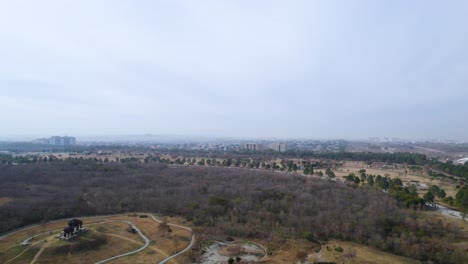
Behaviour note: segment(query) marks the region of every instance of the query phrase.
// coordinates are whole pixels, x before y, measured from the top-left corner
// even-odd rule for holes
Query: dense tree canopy
[[[457,193],[455,199],[455,203],[464,213],[468,213],[468,188],[465,186],[461,188],[460,189]]]
[[[450,249],[448,234],[456,234],[457,228],[427,219],[419,218],[417,212],[401,208],[395,199],[378,189],[338,183],[264,171],[238,168],[230,169],[207,167],[173,168],[156,162],[142,163],[137,162],[107,163],[90,160],[67,160],[61,161],[20,165],[3,165],[0,170],[0,195],[13,198],[12,202],[0,207],[0,227],[2,231],[45,220],[74,216],[125,212],[130,211],[148,211],[169,215],[179,215],[199,225],[221,230],[229,235],[265,238],[273,234],[293,238],[303,238],[306,234],[310,239],[323,240],[334,238],[353,241],[395,253],[425,260],[430,259],[437,262],[460,263],[461,255]],[[399,185],[382,177],[375,181],[379,184],[388,183],[388,188]]]

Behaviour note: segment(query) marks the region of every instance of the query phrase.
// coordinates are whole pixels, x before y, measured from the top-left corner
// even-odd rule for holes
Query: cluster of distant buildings
[[[36,142],[40,144],[46,144],[54,146],[71,146],[76,145],[76,139],[75,137],[63,136],[53,136],[49,138],[45,138],[37,139]]]
[[[407,141],[398,138],[382,137],[373,137],[369,138],[369,141],[375,143],[404,143]]]
[[[374,143],[425,143],[434,143],[451,144],[468,143],[468,142],[464,141],[453,140],[447,139],[422,139],[412,140],[396,138],[384,137],[372,137],[368,138],[368,141]]]
[[[463,158],[455,161],[455,164],[459,164],[463,165],[467,163],[468,161],[468,156],[467,158]]]
[[[247,150],[253,151],[257,151],[268,150],[268,149],[280,152],[286,152],[288,148],[286,143],[273,143],[267,144],[251,143],[247,143],[249,144],[244,144],[243,148]]]

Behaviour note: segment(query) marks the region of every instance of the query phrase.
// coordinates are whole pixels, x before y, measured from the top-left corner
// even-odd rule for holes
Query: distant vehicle
[[[135,228],[131,227],[130,227],[126,230],[129,232],[135,234],[139,233],[138,232]]]

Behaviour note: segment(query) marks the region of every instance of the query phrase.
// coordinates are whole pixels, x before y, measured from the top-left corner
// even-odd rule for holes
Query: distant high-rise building
[[[261,144],[253,143],[249,143],[244,145],[244,149],[255,151],[259,151],[263,149],[263,145]]]
[[[287,144],[283,143],[272,143],[268,145],[269,148],[276,151],[281,152],[283,152],[287,151]]]
[[[76,143],[76,138],[74,137],[67,137],[69,136],[62,137],[58,136],[54,136],[50,138],[49,139],[49,143],[50,145],[59,146],[68,146],[75,145]]]
[[[50,138],[40,138],[33,141],[33,142],[37,144],[49,144],[50,140]]]

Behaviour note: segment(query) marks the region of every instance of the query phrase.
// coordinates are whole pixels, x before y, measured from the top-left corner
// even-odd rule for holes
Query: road
[[[11,235],[28,229],[34,227],[39,226],[39,224],[31,224],[33,225],[28,225],[12,231],[5,233],[0,236],[0,240],[1,240]],[[80,218],[91,219],[103,217],[108,217],[122,215],[120,214],[109,214],[105,215],[101,215],[91,216],[78,217]],[[64,218],[55,220],[51,221],[48,221],[47,224],[55,223],[58,222],[63,221],[67,221],[71,218]]]
[[[137,231],[140,236],[142,237],[145,242],[145,245],[136,250],[119,255],[96,262],[96,264],[104,263],[111,260],[126,256],[137,253],[145,249],[149,246],[150,241],[139,229],[136,225],[129,221],[125,220],[108,220],[104,221],[100,221],[94,222],[83,226],[87,226],[97,224],[115,222],[123,222],[128,224]],[[28,245],[30,244],[32,239],[41,235],[46,234],[53,232],[59,231],[62,229],[54,229],[56,230],[52,230],[31,236],[26,239],[19,244],[22,245]],[[43,248],[41,248],[41,249],[36,255],[31,263],[34,263],[37,258],[39,257],[43,250]],[[3,236],[0,239],[2,239],[10,235],[21,231],[25,229],[21,229]],[[28,228],[34,227],[34,225],[29,227]],[[63,220],[58,220],[61,221]]]
[[[190,243],[186,248],[179,252],[173,255],[168,257],[160,262],[160,264],[164,264],[171,260],[172,259],[178,256],[183,254],[192,248],[195,242],[195,236],[196,235],[192,234],[191,242]]]
[[[136,225],[129,221],[125,220],[107,220],[103,221],[99,221],[93,222],[84,226],[95,224],[113,222],[123,222],[127,223],[132,226],[145,241],[145,245],[135,250],[119,255],[108,258],[95,263],[95,264],[99,264],[103,263],[119,258],[131,255],[139,252],[145,249],[150,245],[150,241],[141,231]],[[181,228],[191,232],[192,234],[191,240],[188,246],[181,251],[166,258],[159,263],[163,264],[166,263],[172,259],[183,254],[192,248],[196,240],[196,238],[191,228],[175,224],[168,223],[169,227],[170,226]],[[56,229],[31,236],[21,242],[21,245],[26,245],[30,244],[32,239],[41,235],[46,234],[52,232],[59,231],[62,229]],[[1,240],[11,235],[25,230],[39,225],[31,225],[26,227],[25,227],[0,236],[0,240]],[[140,213],[148,215],[156,222],[161,223],[162,221],[158,220],[155,216],[149,213]],[[86,219],[108,216],[117,216],[115,215],[101,215],[103,216],[85,217]],[[48,223],[51,223],[66,220],[68,219],[61,219],[59,220],[52,221]]]
[[[454,210],[451,209],[446,207],[439,204],[436,204],[437,207],[436,210],[445,215],[453,217],[460,219],[464,219],[463,218],[462,214],[458,211]]]
[[[145,245],[140,248],[133,251],[129,252],[119,255],[109,258],[105,259],[95,263],[95,264],[99,264],[103,263],[119,258],[134,254],[139,252],[145,249],[149,246],[150,242],[150,241],[141,231],[138,227],[131,222],[130,221],[122,220],[115,220],[117,221],[124,222],[130,224],[144,240],[145,241]]]
[[[196,240],[195,236],[191,228],[186,227],[175,224],[172,224],[168,223],[169,226],[172,226],[184,229],[190,231],[192,234],[191,241],[188,246],[181,251],[173,255],[166,258],[160,262],[160,264],[164,264],[171,260],[172,259],[183,254],[192,248]],[[154,217],[154,215],[150,214],[150,217],[155,221],[159,223],[163,222],[159,220]]]

